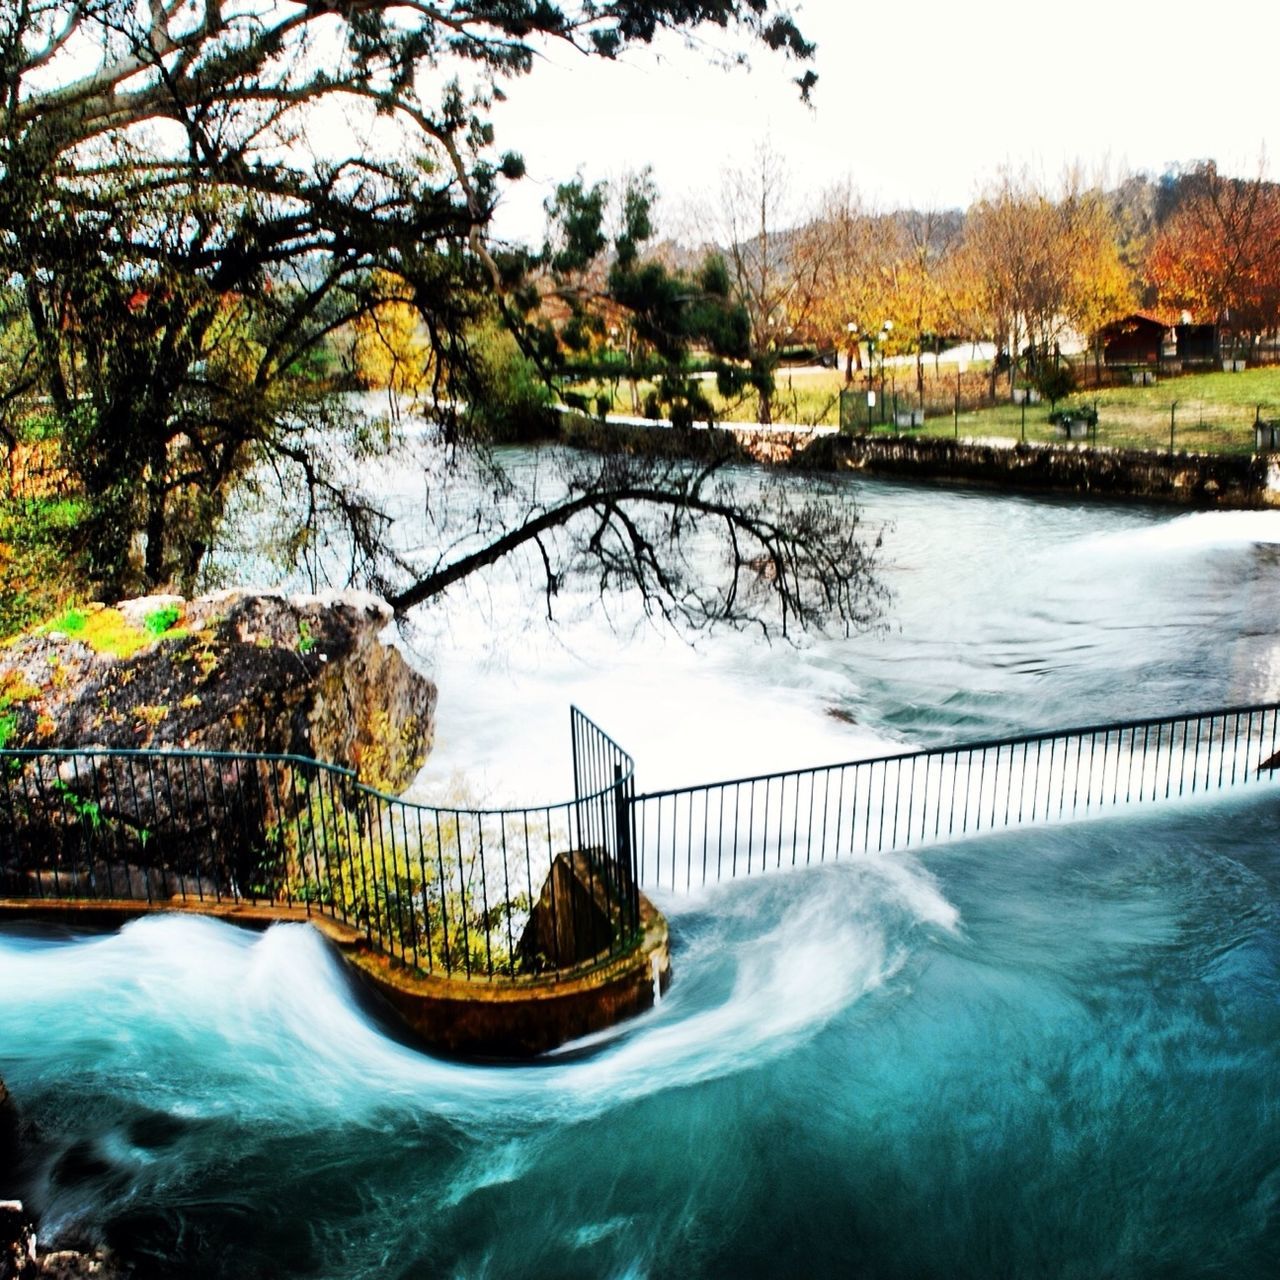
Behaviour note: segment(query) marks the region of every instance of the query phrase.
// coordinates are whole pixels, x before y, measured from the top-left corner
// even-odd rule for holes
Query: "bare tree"
[[[774,375],[782,349],[813,331],[826,258],[817,240],[803,231],[813,223],[809,214],[794,203],[795,184],[782,155],[766,140],[756,148],[749,165],[725,171],[717,198],[704,204],[698,216],[703,237],[724,254],[735,296],[749,315],[749,381],[758,396],[758,422],[768,424],[773,421]]]
[[[650,616],[693,633],[721,625],[790,637],[800,630],[836,625],[847,632],[872,626],[880,616],[885,594],[876,577],[879,537],[865,537],[857,508],[844,485],[812,475],[770,475],[731,467],[742,455],[730,433],[700,431],[693,438],[640,451],[571,454],[566,467],[551,474],[548,494],[514,492],[459,545],[437,553],[432,563],[404,563],[413,583],[387,595],[400,612],[437,597],[486,566],[527,552],[541,580],[548,620],[553,618],[556,596],[569,584],[592,583],[602,598],[617,591],[635,591]],[[687,448],[697,459],[679,456]]]

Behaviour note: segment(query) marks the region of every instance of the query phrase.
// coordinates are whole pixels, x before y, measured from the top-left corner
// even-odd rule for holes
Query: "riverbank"
[[[914,434],[849,435],[822,428],[755,428],[730,425],[696,429],[676,429],[660,423],[641,425],[634,419],[610,419],[602,423],[564,415],[560,434],[569,446],[708,459],[752,461],[768,465],[836,472],[851,471],[915,482],[983,487],[1021,493],[1039,493],[1163,503],[1197,509],[1256,509],[1280,506],[1280,455],[1172,452],[1112,448],[1070,443],[1018,442],[1002,439],[952,439]]]

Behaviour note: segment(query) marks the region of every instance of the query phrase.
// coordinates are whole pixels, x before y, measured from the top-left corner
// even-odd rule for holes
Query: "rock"
[[[0,1280],[27,1280],[40,1275],[35,1231],[28,1219],[21,1201],[4,1199],[0,1204]]]
[[[43,1253],[39,1250],[36,1231],[20,1200],[0,1201],[0,1280],[123,1280],[128,1272],[107,1249],[94,1249],[87,1251],[62,1249]]]
[[[245,752],[295,756],[346,766],[376,789],[398,793],[411,781],[429,753],[434,731],[435,687],[379,636],[393,616],[384,601],[364,593],[294,596],[241,590],[220,592],[188,603],[172,596],[150,597],[111,609],[89,606],[78,615],[75,634],[29,633],[0,651],[0,690],[8,702],[9,748],[179,748],[206,753]],[[180,888],[199,893],[248,884],[314,773],[218,758],[196,766],[182,760],[151,762],[128,757],[69,757],[34,762],[0,789],[0,892],[6,879],[14,891],[82,892],[88,880],[111,897],[165,896]],[[60,846],[64,857],[51,860],[50,848]]]
[[[579,851],[557,854],[516,949],[522,971],[529,972],[568,968],[611,950],[625,909],[608,881],[597,854]]]
[[[0,1079],[0,1171],[12,1168],[16,1160],[18,1149],[18,1119],[16,1107],[2,1079]],[[4,1187],[0,1187],[1,1194]]]
[[[411,780],[429,751],[434,729],[435,687],[378,637],[392,616],[385,602],[363,593],[286,597],[233,590],[186,603],[174,596],[152,597],[89,613],[91,626],[78,635],[28,634],[0,652],[0,687],[7,689],[16,724],[7,746],[16,747],[177,747],[296,754],[354,767],[374,783],[399,791]],[[166,608],[180,610],[171,633],[148,638],[140,621]],[[122,654],[117,632],[133,631],[144,647]],[[110,632],[115,649],[95,646],[93,636]],[[110,615],[120,621],[116,629],[94,623]]]
[[[122,1280],[128,1273],[108,1250],[96,1249],[88,1252],[73,1250],[58,1250],[40,1256],[35,1274],[45,1280]]]

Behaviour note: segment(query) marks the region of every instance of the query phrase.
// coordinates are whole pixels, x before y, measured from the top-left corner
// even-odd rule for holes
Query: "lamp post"
[[[875,368],[874,362],[877,343],[881,344],[880,374],[881,421],[883,422],[884,362],[883,344],[890,336],[894,327],[892,320],[885,320],[878,330],[870,329],[865,332],[864,337],[867,344],[867,374],[869,386],[867,394],[868,416],[868,426],[870,426],[871,411],[876,405],[876,393],[873,387]],[[846,327],[849,336],[850,350],[850,359],[849,380],[852,375],[852,350],[858,339],[859,329],[857,323],[850,321]]]

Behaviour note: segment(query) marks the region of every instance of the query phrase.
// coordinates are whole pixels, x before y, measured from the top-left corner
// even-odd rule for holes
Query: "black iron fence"
[[[1126,806],[1258,782],[1276,777],[1279,703],[1006,738],[651,793],[635,798],[638,879],[644,886],[683,890],[724,879],[874,852],[905,849],[1022,825],[1077,819]]]
[[[134,900],[195,906],[208,902],[258,903],[329,915],[362,931],[375,949],[424,973],[489,979],[561,972],[615,956],[636,945],[639,917],[630,816],[634,765],[625,753],[575,708],[571,713],[575,784],[573,801],[518,810],[418,804],[369,789],[351,771],[295,756],[104,749],[0,751],[0,898]]]
[[[0,751],[0,898],[142,900],[191,906],[229,901],[326,914],[361,931],[381,953],[427,974],[493,979],[564,973],[626,953],[640,940],[640,885],[682,890],[724,879],[868,853],[905,849],[1024,825],[1073,820],[1134,805],[1273,780],[1280,771],[1280,704],[1273,703],[997,739],[635,795],[633,759],[578,710],[570,710],[575,798],[562,804],[514,809],[419,804],[373,791],[347,770],[292,756],[94,749]]]

